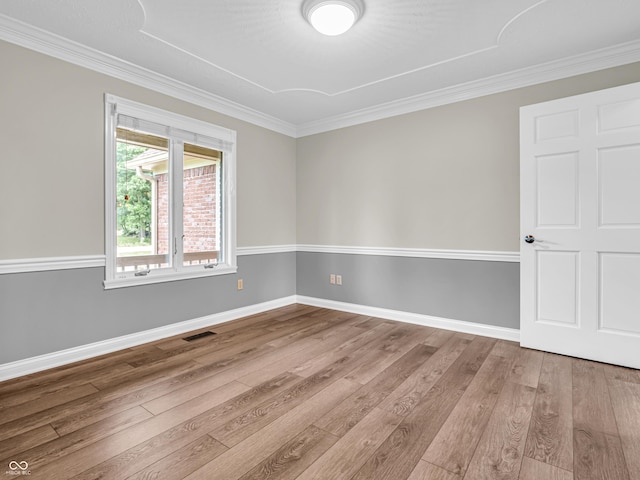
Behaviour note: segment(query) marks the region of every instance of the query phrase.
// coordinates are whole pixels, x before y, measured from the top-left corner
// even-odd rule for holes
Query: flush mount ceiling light
[[[303,15],[316,30],[328,36],[336,36],[344,33],[352,27],[360,17],[364,10],[364,3],[360,0],[305,0],[302,7]]]

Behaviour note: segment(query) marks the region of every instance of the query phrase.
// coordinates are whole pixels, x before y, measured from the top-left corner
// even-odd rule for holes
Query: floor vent
[[[206,331],[201,333],[186,337],[182,339],[189,342],[196,340],[206,337],[214,335],[217,333],[209,331]]]

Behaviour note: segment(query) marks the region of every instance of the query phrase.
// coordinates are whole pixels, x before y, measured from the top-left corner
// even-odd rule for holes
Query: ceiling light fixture
[[[302,7],[303,15],[316,30],[325,35],[332,36],[343,34],[348,30],[358,21],[364,10],[364,5],[362,0],[305,0]]]

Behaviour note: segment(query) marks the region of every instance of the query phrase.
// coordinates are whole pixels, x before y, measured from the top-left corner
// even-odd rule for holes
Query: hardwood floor
[[[0,383],[0,474],[17,475],[26,461],[33,479],[165,479],[436,480],[518,479],[523,480],[640,480],[640,371],[524,349],[512,342],[440,330],[301,305],[294,305],[208,328],[217,334],[186,342],[187,334]]]

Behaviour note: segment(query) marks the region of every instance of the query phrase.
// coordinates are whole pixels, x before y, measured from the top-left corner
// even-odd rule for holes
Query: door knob
[[[535,240],[534,236],[530,235],[526,235],[524,238],[525,242],[530,244],[534,242]]]

